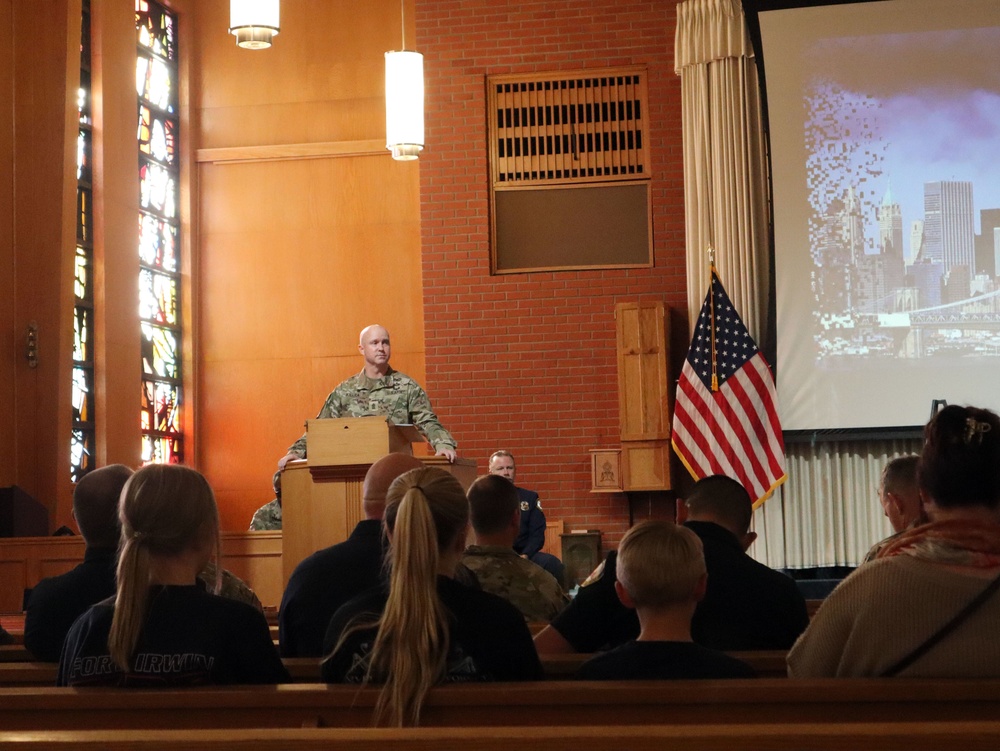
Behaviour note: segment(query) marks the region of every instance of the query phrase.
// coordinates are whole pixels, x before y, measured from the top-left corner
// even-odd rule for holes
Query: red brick
[[[508,0],[418,0],[416,16],[417,40],[426,62],[428,144],[420,166],[427,386],[440,416],[460,442],[460,454],[477,460],[482,470],[490,452],[502,446],[516,453],[522,483],[541,492],[547,514],[577,528],[601,528],[605,550],[615,545],[628,524],[625,496],[589,494],[589,449],[619,444],[614,305],[625,300],[660,300],[683,311],[686,305],[679,79],[673,74],[674,3],[658,1],[558,0],[543,3]],[[548,272],[490,275],[488,167],[486,148],[485,75],[606,67],[627,64],[648,65],[655,267],[648,269]]]

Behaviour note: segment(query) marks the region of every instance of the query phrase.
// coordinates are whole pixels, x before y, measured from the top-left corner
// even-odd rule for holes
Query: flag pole
[[[715,269],[714,265],[715,251],[713,247],[709,244],[708,251],[710,269],[710,284],[709,288],[710,310],[710,336],[711,358],[712,378],[711,391],[716,393],[719,389],[718,384],[717,368],[716,345],[715,300],[714,289],[714,283]]]

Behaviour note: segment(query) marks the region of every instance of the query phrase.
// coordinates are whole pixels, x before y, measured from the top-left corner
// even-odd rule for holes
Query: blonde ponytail
[[[384,682],[374,712],[374,724],[402,727],[418,725],[424,699],[429,689],[444,678],[450,646],[448,613],[437,593],[437,579],[441,555],[466,529],[470,509],[464,491],[453,476],[441,469],[424,467],[406,473],[393,482],[388,491],[385,517],[391,540],[389,556],[389,594],[383,613],[376,623],[353,623],[343,632],[330,656],[338,651],[353,632],[377,626],[377,632],[371,651],[365,682]]]
[[[136,645],[144,623],[148,597],[149,565],[149,555],[147,550],[140,546],[134,538],[122,539],[117,569],[117,593],[108,643],[109,653],[116,665],[123,671],[129,671],[131,657]]]
[[[203,545],[208,537],[213,539],[217,555],[219,550],[219,516],[213,493],[205,478],[195,470],[179,465],[147,465],[133,474],[123,489],[119,504],[119,516],[122,526],[117,577],[117,592],[108,643],[109,655],[121,670],[128,671],[145,622],[149,603],[150,559],[152,555],[171,556]]]

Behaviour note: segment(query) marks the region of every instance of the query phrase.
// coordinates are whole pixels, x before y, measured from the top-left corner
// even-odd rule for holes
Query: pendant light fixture
[[[401,0],[402,40],[402,50],[385,52],[386,131],[387,147],[395,160],[416,160],[424,144],[424,101],[423,56],[419,52],[405,49],[405,0]]]
[[[279,18],[279,0],[230,0],[230,23],[229,32],[236,37],[237,45],[242,48],[254,50],[266,49],[270,47],[274,36],[278,34],[280,29]]]

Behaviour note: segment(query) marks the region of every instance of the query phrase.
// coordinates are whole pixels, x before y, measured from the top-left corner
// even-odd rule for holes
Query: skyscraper
[[[882,259],[882,280],[884,288],[879,294],[889,300],[895,289],[904,286],[903,236],[903,227],[901,206],[893,200],[890,184],[887,188],[881,204],[875,210],[879,228],[879,248]],[[883,306],[886,311],[890,307]]]
[[[914,220],[911,225],[910,234],[910,252],[907,263],[914,263],[921,255],[923,240],[923,220]]]
[[[972,182],[966,181],[937,181],[924,184],[924,226],[922,259],[942,262],[945,275],[949,273],[954,266],[964,266],[968,267],[970,280],[975,266],[975,238]]]
[[[903,245],[902,214],[900,205],[894,201],[890,184],[886,190],[881,203],[876,209],[876,216],[878,221],[880,250],[883,254],[890,248],[901,256],[903,252]]]

